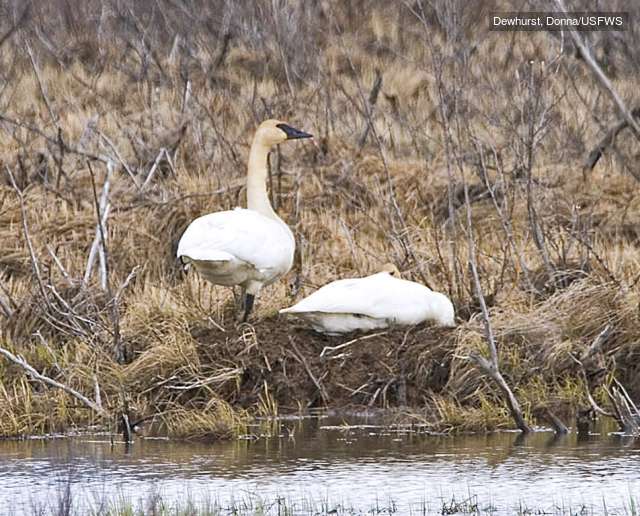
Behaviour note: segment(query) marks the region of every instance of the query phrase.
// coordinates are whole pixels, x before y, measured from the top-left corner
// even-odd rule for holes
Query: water
[[[44,441],[0,442],[0,514],[31,514],[34,507],[44,507],[55,501],[68,483],[75,498],[96,506],[101,499],[119,497],[136,503],[157,491],[166,500],[211,500],[224,504],[250,499],[272,500],[279,496],[294,501],[342,503],[366,511],[374,506],[396,508],[398,514],[416,513],[424,506],[438,512],[443,500],[461,500],[475,494],[482,509],[495,508],[495,514],[511,514],[517,506],[553,511],[557,507],[587,508],[589,514],[602,514],[604,498],[609,514],[630,514],[630,498],[640,499],[640,443],[634,439],[603,433],[580,442],[574,434],[557,438],[545,431],[523,438],[515,433],[462,436],[428,436],[398,428],[364,426],[344,431],[342,419],[322,417],[269,425],[254,429],[256,434],[267,432],[271,437],[215,443],[138,440],[128,451],[123,443],[110,444],[108,437],[82,437]]]

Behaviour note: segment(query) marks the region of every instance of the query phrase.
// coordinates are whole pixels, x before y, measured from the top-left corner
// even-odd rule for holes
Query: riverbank
[[[127,410],[128,418],[143,433],[181,437],[231,437],[241,432],[253,416],[273,416],[302,413],[317,408],[360,410],[383,409],[399,420],[425,423],[437,431],[489,431],[513,427],[511,418],[497,392],[467,357],[473,352],[484,353],[483,325],[475,318],[452,329],[438,329],[426,326],[339,337],[322,336],[277,316],[238,326],[235,322],[216,323],[195,317],[178,287],[157,298],[143,295],[145,326],[135,333],[134,361],[122,365],[105,354],[95,357],[84,345],[45,354],[37,347],[22,356],[41,371],[57,367],[74,380],[70,385],[82,392],[96,392],[111,410]],[[492,319],[502,369],[532,424],[548,425],[547,409],[574,427],[576,410],[586,405],[585,371],[592,379],[602,377],[602,360],[616,362],[616,376],[636,398],[639,388],[634,357],[639,352],[632,327],[637,316],[633,293],[623,296],[613,287],[582,280],[541,302],[532,311],[497,313]],[[72,400],[66,392],[29,383],[20,367],[5,367],[4,383],[14,382],[18,389],[3,407],[2,433],[9,435],[61,431],[67,428],[99,423],[112,425],[111,431],[120,432],[119,423],[102,419]],[[616,321],[606,347],[583,368],[571,358],[585,356],[603,327]],[[575,312],[576,303],[593,304],[595,310]],[[599,387],[593,394],[606,404],[606,393]]]

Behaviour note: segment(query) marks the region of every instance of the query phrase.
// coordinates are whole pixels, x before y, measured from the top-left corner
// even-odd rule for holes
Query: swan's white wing
[[[281,311],[291,313],[317,312],[328,313],[359,314],[374,318],[394,320],[406,324],[410,324],[421,320],[424,310],[425,297],[432,293],[428,288],[416,283],[395,278],[386,273],[379,273],[368,277],[355,279],[339,280],[324,286],[292,307]]]
[[[426,320],[430,320],[441,326],[454,326],[454,308],[447,296],[433,291],[421,284],[393,277],[386,273],[379,273],[365,278],[341,280],[328,284],[293,306],[280,312],[296,314],[309,320],[323,331],[339,333],[356,329],[368,329],[381,326],[381,321],[394,324],[407,325],[417,324]],[[366,316],[369,320],[353,319],[353,316]]]
[[[353,299],[359,298],[363,293],[362,281],[367,278],[337,280],[322,287],[293,306],[289,308],[281,310],[281,312],[299,313],[306,312],[345,313],[353,313],[354,304]]]
[[[292,234],[285,225],[251,210],[237,208],[236,210],[213,213],[197,218],[188,226],[180,240],[177,253],[178,258],[184,256],[193,260],[206,261],[232,261],[239,260],[247,263],[259,270],[287,269],[291,266],[295,244]]]

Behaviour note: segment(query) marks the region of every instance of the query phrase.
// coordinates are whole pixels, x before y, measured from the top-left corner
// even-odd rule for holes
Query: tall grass
[[[563,516],[608,514],[605,498],[600,506],[580,504],[569,504],[542,499],[536,507],[514,500],[512,504],[497,505],[482,495],[474,494],[435,498],[413,503],[404,500],[371,500],[360,507],[346,501],[318,500],[315,496],[292,498],[286,497],[264,498],[257,494],[244,494],[228,504],[213,500],[194,500],[189,496],[180,501],[168,500],[155,491],[135,502],[122,498],[97,498],[92,500],[75,498],[68,490],[63,490],[56,502],[46,506],[33,506],[31,512],[35,516],[73,516],[81,514],[95,516],[232,516],[335,515],[339,516],[404,514],[411,515],[502,515],[523,516],[535,514],[543,514],[551,516]],[[616,510],[615,514],[630,516],[637,514],[635,498],[631,494],[629,504]],[[11,514],[11,507],[7,507],[7,514]]]

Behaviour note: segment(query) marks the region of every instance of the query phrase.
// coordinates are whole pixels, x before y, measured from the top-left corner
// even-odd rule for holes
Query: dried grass
[[[552,405],[567,414],[584,399],[584,388],[569,352],[580,354],[607,323],[614,328],[603,355],[632,394],[640,397],[640,347],[637,339],[640,200],[632,173],[638,143],[623,134],[585,181],[579,171],[584,155],[616,116],[579,62],[566,54],[559,69],[544,68],[557,54],[557,42],[544,33],[490,34],[462,15],[456,41],[437,12],[426,12],[429,35],[413,12],[371,0],[354,11],[346,3],[274,4],[201,6],[202,24],[166,1],[157,12],[144,14],[144,2],[130,2],[131,9],[148,22],[147,51],[135,30],[113,11],[87,46],[79,34],[95,34],[101,1],[81,3],[97,16],[73,17],[85,30],[48,27],[49,41],[41,40],[34,28],[48,17],[33,17],[26,26],[57,121],[53,123],[20,41],[14,37],[0,49],[0,59],[12,73],[0,75],[0,113],[16,122],[0,121],[0,163],[11,169],[24,195],[28,229],[47,297],[42,298],[22,226],[19,201],[3,171],[0,183],[0,298],[11,308],[11,316],[0,314],[2,341],[41,371],[90,396],[99,387],[103,404],[116,413],[127,404],[133,419],[150,417],[149,429],[180,435],[228,435],[247,421],[244,409],[267,416],[312,406],[410,407],[444,428],[502,428],[509,422],[495,390],[465,358],[473,350],[485,352],[478,306],[468,268],[461,178],[470,183],[480,279],[488,301],[503,373],[521,400],[529,419],[538,405]],[[273,158],[272,196],[279,212],[295,231],[299,254],[290,276],[261,293],[252,327],[235,328],[232,293],[180,271],[174,259],[177,242],[187,223],[198,215],[244,203],[245,161],[254,126],[269,115],[284,118],[317,135],[312,144],[283,146]],[[387,261],[396,261],[407,278],[422,281],[452,296],[462,323],[456,330],[395,330],[348,346],[343,357],[319,358],[322,348],[351,340],[316,336],[275,315],[279,309],[332,279],[369,273]],[[20,370],[0,361],[0,435],[45,432],[91,423],[93,416],[65,395],[28,381]],[[94,273],[87,286],[81,283],[97,225],[87,156],[59,148],[56,123],[68,147],[114,160],[107,231],[111,290],[119,293],[114,327],[114,304]],[[530,103],[525,86],[531,59],[539,71],[541,98],[550,106],[534,156],[535,202],[554,272],[551,277],[531,234],[521,157]],[[632,106],[636,100],[635,71],[622,50],[611,57],[617,68],[616,84]],[[513,246],[483,178],[476,145],[482,148],[497,201],[511,225]],[[164,162],[142,193],[132,183],[142,184],[161,149],[172,147],[172,163]],[[364,106],[378,69],[383,73],[382,94],[374,107]],[[443,121],[467,127],[452,135],[447,152]],[[93,166],[99,194],[107,170],[97,161]],[[362,147],[358,143],[367,125],[366,109],[370,109],[373,131]],[[116,332],[126,352],[123,363],[114,351]],[[400,223],[389,193],[391,185],[404,221]],[[177,53],[170,57],[176,31],[182,35]],[[192,92],[184,105],[186,77]],[[168,28],[162,10],[175,22]],[[476,49],[460,58],[461,48]]]

